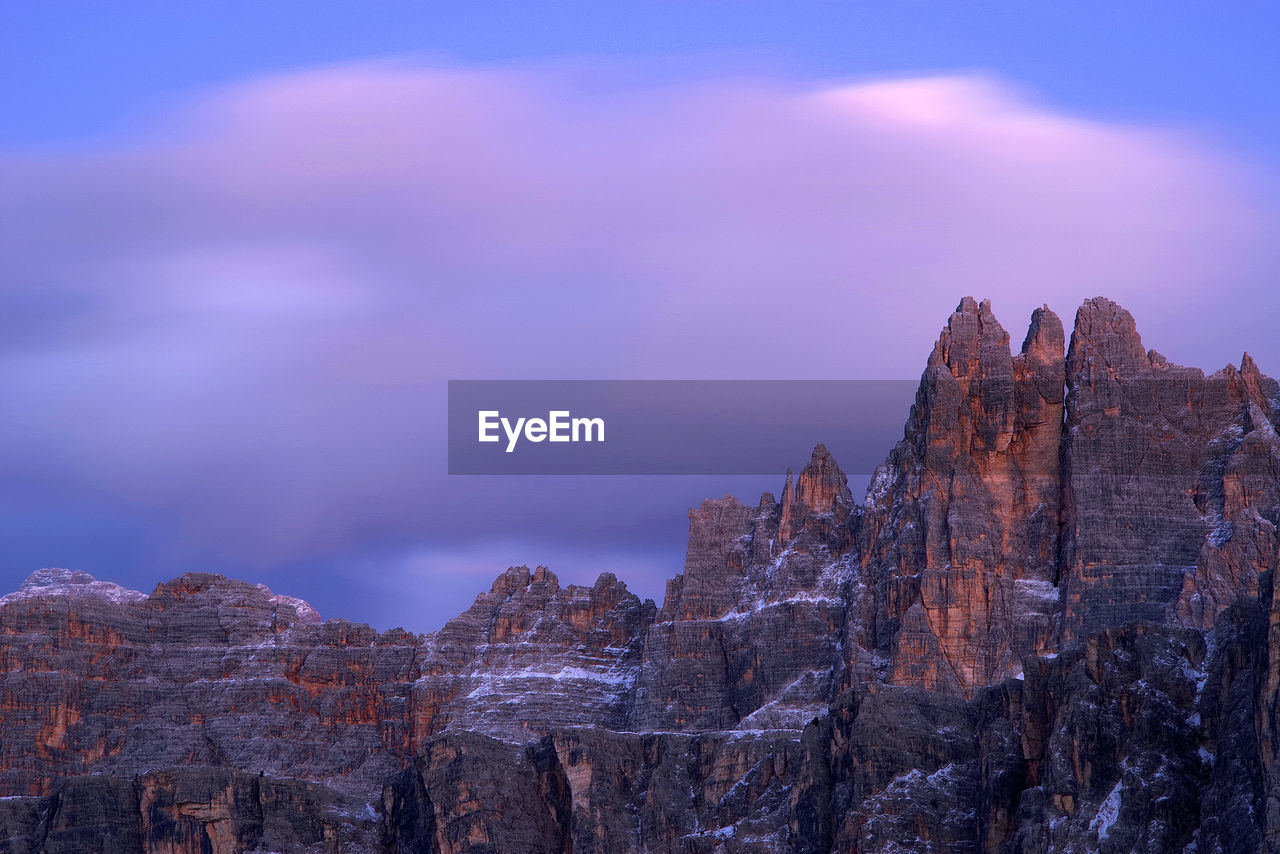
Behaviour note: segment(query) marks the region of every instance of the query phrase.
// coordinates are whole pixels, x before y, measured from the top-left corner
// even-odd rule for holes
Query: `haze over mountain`
[[[1280,159],[1258,141],[1275,138],[1268,15],[1223,16],[1166,7],[1150,14],[1108,8],[1105,28],[1067,25],[1082,7],[998,9],[806,4],[807,12],[725,4],[705,18],[683,9],[548,10],[520,32],[478,27],[472,51],[449,49],[444,10],[345,16],[332,8],[276,3],[269,14],[237,3],[173,8],[160,17],[127,2],[70,18],[40,4],[6,10],[14,38],[1,56],[9,118],[0,129],[0,396],[10,404],[0,426],[0,530],[9,545],[0,588],[15,588],[34,566],[72,566],[140,588],[187,569],[253,577],[380,628],[438,629],[501,564],[543,562],[579,584],[608,569],[654,599],[683,559],[683,519],[669,510],[710,496],[778,488],[764,480],[451,478],[445,474],[445,382],[462,378],[913,379],[917,365],[901,354],[925,349],[958,292],[984,293],[1004,318],[1106,292],[1138,314],[1176,362],[1208,368],[1239,358],[1237,340],[1249,340],[1261,364],[1280,364],[1270,319],[1280,306],[1271,284],[1280,273]],[[822,45],[783,61],[723,45],[751,34]],[[800,433],[779,471],[823,440],[848,469],[838,437]],[[356,51],[345,40],[374,30],[400,46]],[[508,519],[500,541],[489,528],[490,513]],[[596,50],[579,47],[593,32],[611,34]],[[323,31],[330,53],[307,49]],[[1141,50],[1122,40],[1141,28]]]

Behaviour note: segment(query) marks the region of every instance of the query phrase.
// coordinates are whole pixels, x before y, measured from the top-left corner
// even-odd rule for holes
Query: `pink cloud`
[[[519,514],[483,482],[456,483],[443,477],[443,381],[451,377],[914,377],[939,326],[962,294],[988,296],[1016,340],[1031,309],[1046,301],[1068,317],[1082,298],[1103,292],[1129,306],[1150,342],[1173,358],[1214,367],[1249,345],[1265,367],[1280,371],[1280,351],[1267,327],[1280,299],[1259,285],[1280,268],[1269,240],[1277,216],[1250,193],[1250,172],[1237,159],[1188,133],[1069,116],[996,79],[968,76],[801,85],[752,78],[653,86],[600,86],[596,68],[465,70],[373,62],[264,79],[204,96],[131,145],[91,154],[0,159],[0,215],[12,222],[0,265],[11,305],[0,392],[18,407],[2,438],[7,465],[55,484],[177,514],[182,532],[171,548],[219,550],[274,561],[357,546],[363,537],[449,538],[481,504]],[[1180,333],[1195,326],[1217,332],[1203,341]]]

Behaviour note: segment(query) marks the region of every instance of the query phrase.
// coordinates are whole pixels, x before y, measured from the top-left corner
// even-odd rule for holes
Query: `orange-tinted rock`
[[[1130,315],[1102,298],[1081,306],[1067,355],[1062,325],[1048,308],[1037,310],[1018,354],[987,304],[964,299],[932,350],[903,438],[874,477],[864,509],[854,504],[844,474],[821,444],[803,469],[753,507],[725,497],[691,511],[688,554],[659,611],[606,572],[592,586],[564,585],[546,568],[511,567],[463,614],[429,637],[320,619],[305,602],[211,574],[186,574],[145,595],[66,570],[42,571],[0,602],[0,838],[14,851],[495,851],[886,852],[924,845],[951,851],[1263,851],[1280,830],[1280,536],[1280,387],[1249,360],[1208,377],[1144,350]]]
[[[1059,445],[1062,425],[1063,335],[1059,319],[1046,309],[1037,310],[1019,356],[1010,354],[1008,335],[992,315],[989,304],[963,300],[933,349],[903,439],[873,478],[862,528],[861,562],[871,601],[873,629],[864,638],[887,661],[886,680],[964,695],[1019,671],[1023,656],[1047,650],[1052,634],[1058,542]]]

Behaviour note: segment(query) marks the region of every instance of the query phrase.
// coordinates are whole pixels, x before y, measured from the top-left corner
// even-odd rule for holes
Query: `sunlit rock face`
[[[1048,308],[1036,311],[1019,355],[1011,355],[1009,337],[986,304],[967,299],[957,308],[932,351],[902,440],[875,475],[869,492],[860,538],[862,571],[873,631],[863,635],[862,644],[882,662],[884,680],[962,696],[1019,672],[1023,657],[1047,651],[1053,637],[1057,603],[1064,381],[1064,338],[1061,322]]]
[[[466,612],[426,637],[322,618],[304,601],[219,575],[187,574],[143,594],[69,570],[41,570],[0,602],[0,849],[16,851],[313,852],[1267,852],[1280,847],[1280,603],[1275,594],[1280,492],[1280,387],[1248,359],[1209,376],[1145,350],[1129,313],[1101,297],[1081,306],[1070,335],[1048,307],[1037,310],[1017,351],[988,303],[962,299],[931,352],[905,428],[859,506],[826,446],[753,505],[726,496],[691,510],[687,557],[660,605],[639,599],[609,572],[590,585],[563,585],[546,567],[506,569]]]

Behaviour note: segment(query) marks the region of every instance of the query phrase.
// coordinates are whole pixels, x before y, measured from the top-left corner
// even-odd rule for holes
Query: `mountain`
[[[592,586],[562,585],[547,568],[508,568],[468,610],[429,636],[321,619],[304,601],[216,575],[187,574],[143,594],[66,570],[42,570],[0,602],[0,851],[13,852],[805,852],[1280,852],[1280,598],[1275,594],[1280,492],[1280,387],[1249,359],[1209,376],[1145,350],[1130,314],[1102,297],[1081,305],[1070,338],[1049,308],[1037,309],[1018,353],[987,303],[964,298],[933,346],[903,433],[858,505],[826,447],[753,506],[728,496],[691,510],[687,559],[658,607],[606,572]]]

